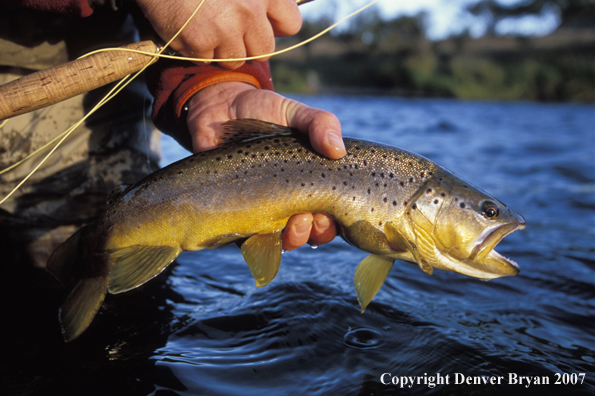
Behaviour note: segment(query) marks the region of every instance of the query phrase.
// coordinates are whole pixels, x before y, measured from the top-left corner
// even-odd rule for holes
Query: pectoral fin
[[[417,263],[424,272],[430,275],[433,273],[433,268],[427,262],[422,259],[420,252],[416,244],[402,236],[395,225],[390,222],[386,222],[384,230],[391,247],[397,251],[401,249],[405,250],[399,258]],[[408,257],[410,253],[412,257]]]
[[[113,294],[122,293],[137,287],[145,283],[159,274],[177,257],[182,250],[181,248],[162,246],[148,246],[136,245],[114,251],[110,253],[110,257],[115,257],[115,262],[109,276],[110,277],[108,291]]]
[[[258,287],[263,287],[269,284],[274,278],[278,272],[280,266],[282,251],[281,231],[268,234],[257,234],[251,237],[244,242],[241,247],[241,251],[244,258]]]
[[[374,255],[370,255],[360,263],[355,273],[354,280],[355,289],[358,300],[361,307],[361,312],[363,313],[367,306],[378,291],[385,281],[394,263],[394,259],[386,257]]]

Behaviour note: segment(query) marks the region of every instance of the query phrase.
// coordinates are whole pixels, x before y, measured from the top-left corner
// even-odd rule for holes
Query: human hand
[[[268,54],[275,50],[275,37],[296,34],[301,27],[302,19],[295,0],[207,0],[185,28],[171,44],[171,48],[188,57],[210,59],[240,58]],[[155,30],[163,40],[169,41],[183,25],[199,4],[201,0],[135,0]],[[233,69],[241,66],[245,61],[221,62],[222,67]]]
[[[221,124],[231,119],[252,118],[292,127],[308,134],[314,149],[321,154],[334,159],[342,158],[346,153],[341,136],[341,125],[337,118],[331,113],[319,109],[315,109],[267,90],[258,89],[248,84],[237,82],[224,82],[204,88],[188,102],[188,111],[187,124],[191,134],[194,153],[216,147],[223,130]],[[336,227],[332,218],[321,213],[292,215],[283,233],[283,249],[292,250],[305,244],[320,245],[331,241],[336,235]]]

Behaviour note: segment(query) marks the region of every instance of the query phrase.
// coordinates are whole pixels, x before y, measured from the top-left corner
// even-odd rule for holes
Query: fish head
[[[406,211],[411,229],[415,239],[414,243],[416,260],[424,268],[420,262],[433,268],[456,272],[486,280],[504,276],[514,276],[521,270],[515,262],[497,253],[494,248],[504,237],[514,231],[526,227],[524,218],[493,197],[450,173],[445,173],[425,183],[409,204]]]

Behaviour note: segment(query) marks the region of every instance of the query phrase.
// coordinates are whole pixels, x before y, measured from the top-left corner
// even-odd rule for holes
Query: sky
[[[484,34],[486,26],[481,19],[472,16],[464,10],[466,6],[477,2],[479,0],[378,0],[375,6],[379,9],[381,15],[388,19],[401,15],[414,15],[423,11],[427,12],[427,34],[430,39],[442,39],[467,29],[474,38]],[[545,35],[554,30],[558,23],[558,19],[556,14],[551,12],[539,16],[519,18],[502,21],[496,26],[496,33],[503,34]],[[336,21],[372,1],[370,0],[316,0],[299,7],[305,18],[313,18],[321,14],[329,15],[333,14]],[[500,0],[499,3],[507,5],[518,3],[523,0]]]

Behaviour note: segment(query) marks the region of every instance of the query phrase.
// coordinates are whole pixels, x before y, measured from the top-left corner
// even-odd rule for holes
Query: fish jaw
[[[471,254],[468,259],[460,260],[447,254],[443,254],[436,248],[437,257],[433,266],[438,269],[450,271],[477,278],[485,281],[501,277],[517,275],[520,271],[519,265],[512,260],[503,256],[494,250],[495,247],[504,237],[517,230],[524,229],[525,225],[524,219],[519,216],[522,222],[501,225],[495,228],[488,230],[479,237],[476,245],[473,249]]]
[[[466,261],[471,265],[485,274],[490,276],[476,276],[485,279],[491,279],[506,276],[515,276],[520,272],[520,268],[517,263],[510,259],[503,256],[494,250],[495,246],[506,236],[517,230],[521,230],[525,228],[525,221],[523,217],[513,212],[513,214],[517,221],[509,224],[502,225],[482,235],[478,238],[478,243],[473,250],[470,256]]]

